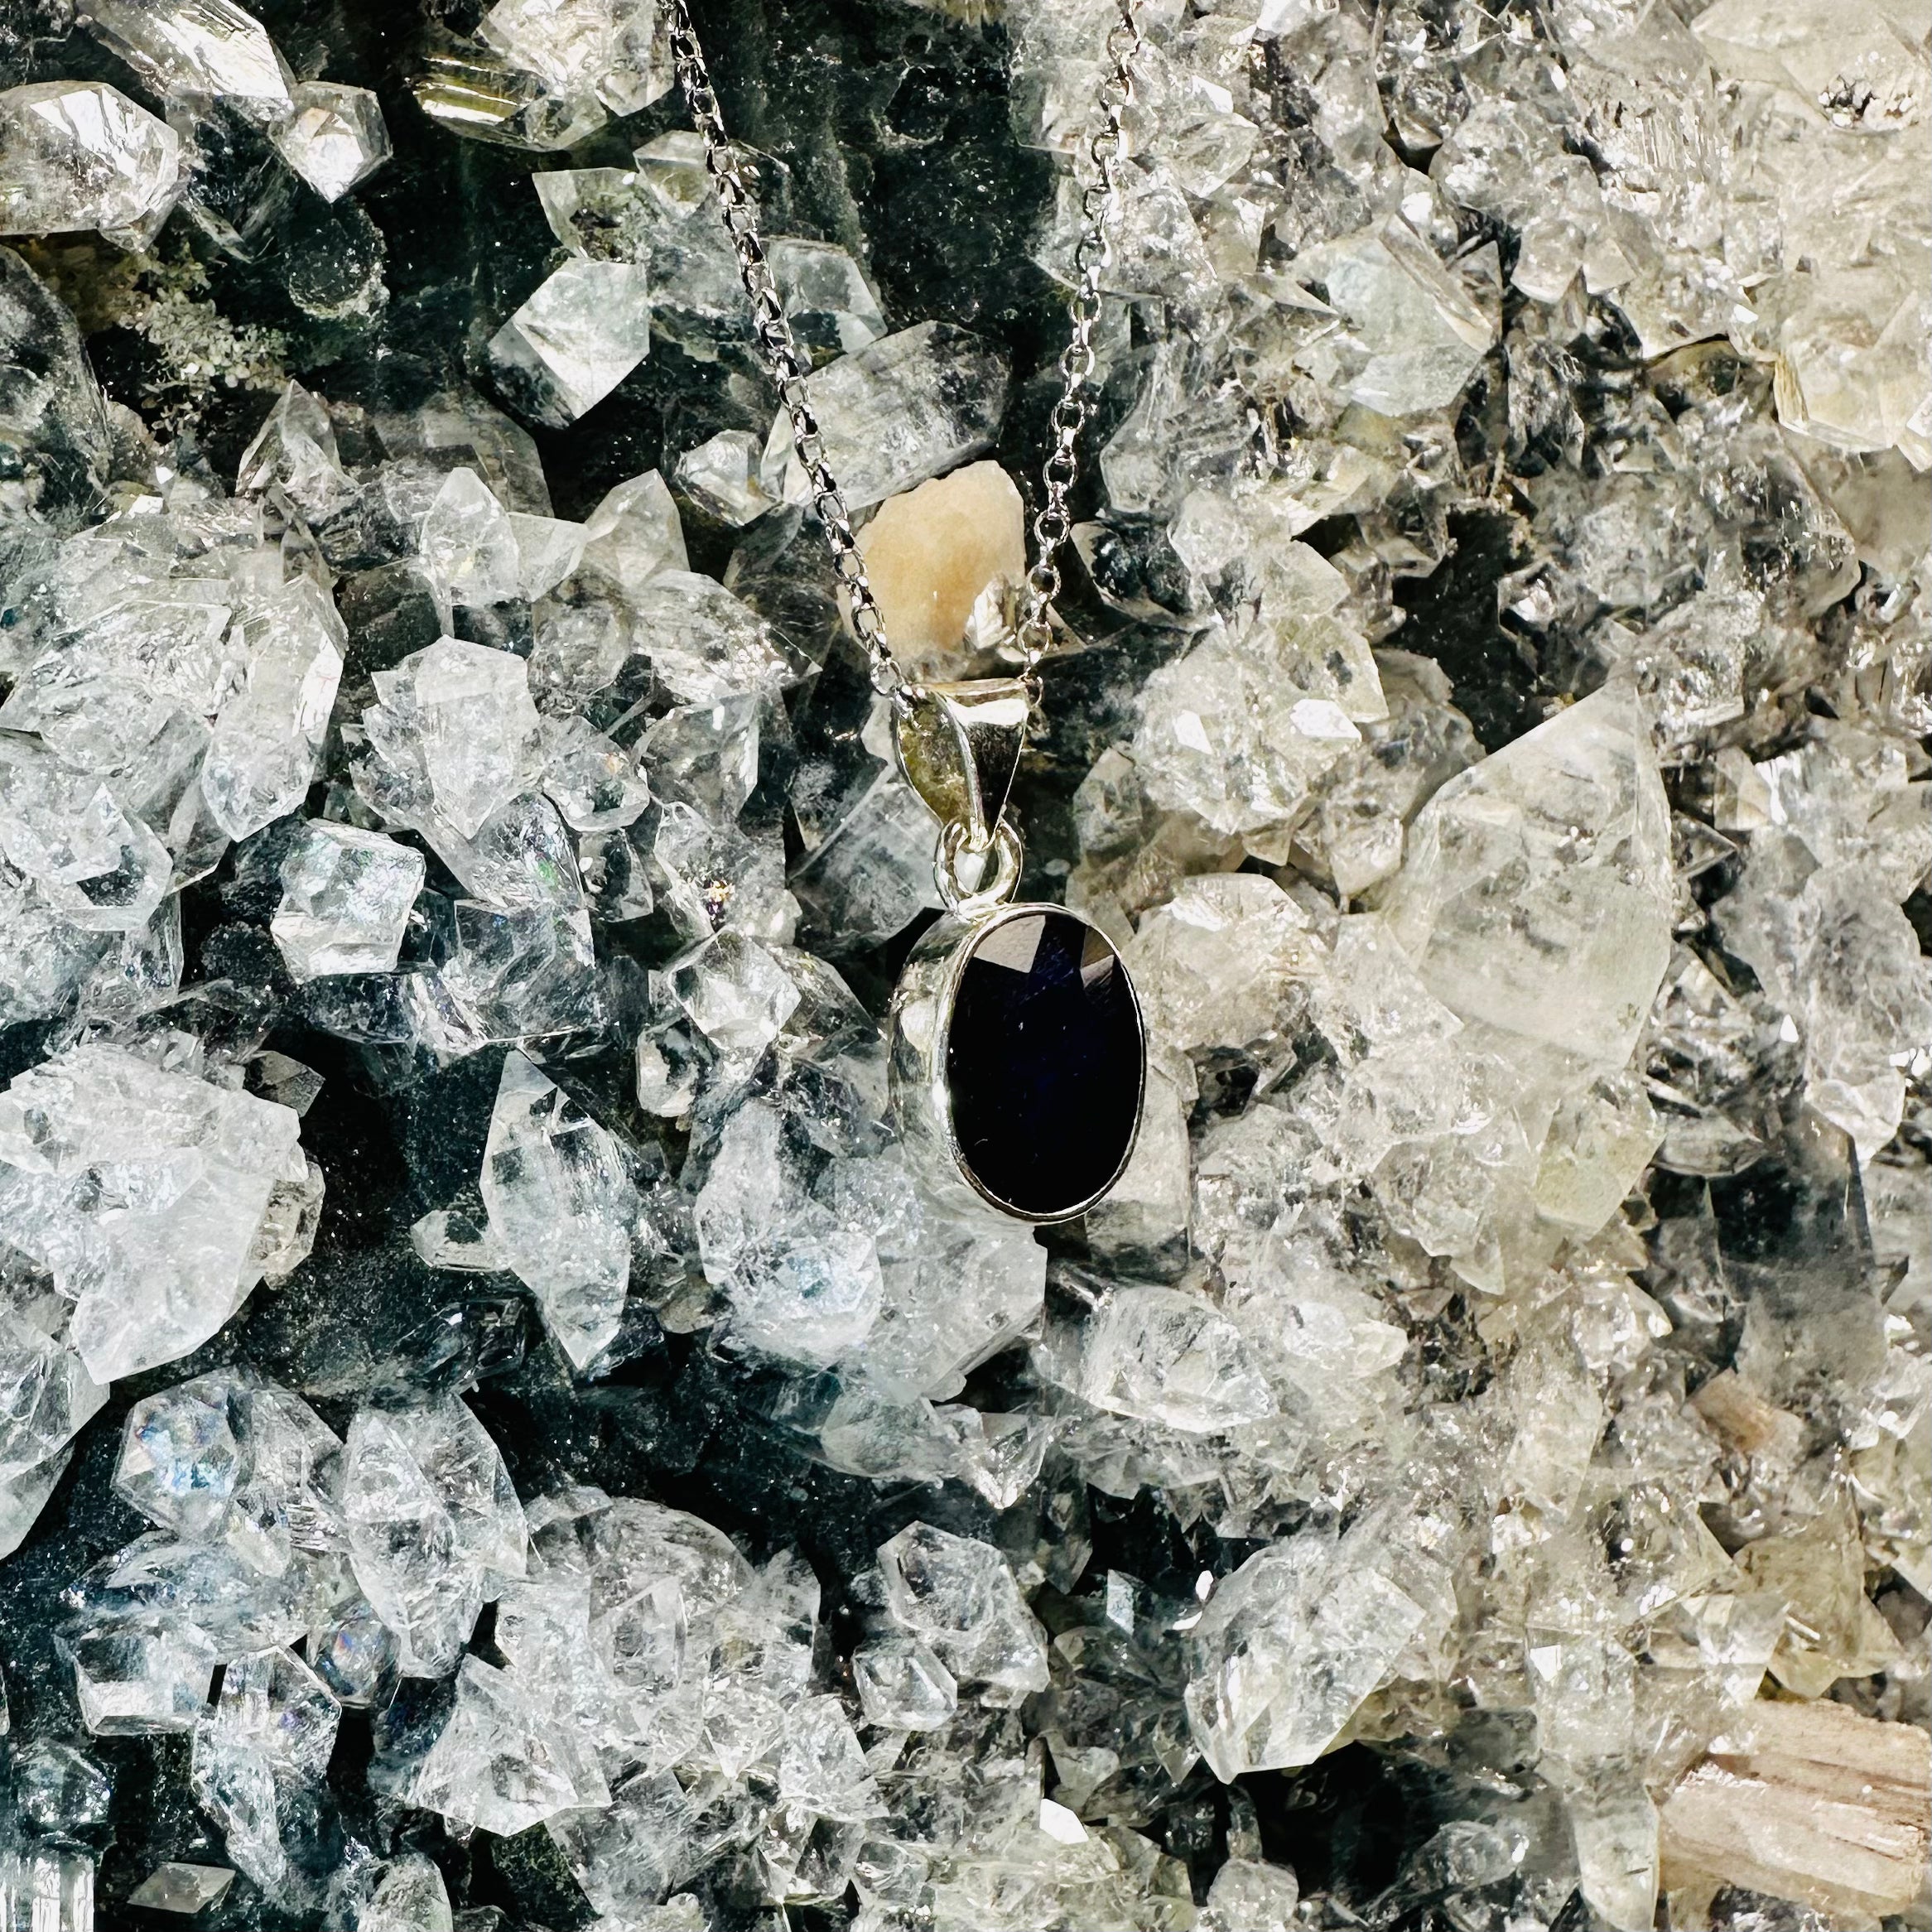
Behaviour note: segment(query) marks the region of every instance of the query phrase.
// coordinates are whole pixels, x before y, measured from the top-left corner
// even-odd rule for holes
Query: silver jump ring
[[[949,913],[971,920],[1009,902],[1018,886],[1024,860],[1024,847],[1019,834],[1004,817],[995,829],[992,846],[995,860],[992,879],[969,889],[958,875],[961,861],[971,855],[967,845],[967,826],[961,821],[949,821],[942,829],[935,858],[935,881],[941,897]]]

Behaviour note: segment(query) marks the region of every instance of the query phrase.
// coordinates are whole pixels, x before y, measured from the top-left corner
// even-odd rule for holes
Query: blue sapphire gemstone
[[[995,1206],[1028,1219],[1046,1222],[1076,1216],[1102,1197],[1125,1168],[1138,1129],[1144,1076],[1144,1039],[1140,1014],[1125,964],[1107,937],[1080,916],[1058,908],[1023,904],[1002,910],[970,938],[956,978],[944,1054],[953,1139],[966,1178]]]

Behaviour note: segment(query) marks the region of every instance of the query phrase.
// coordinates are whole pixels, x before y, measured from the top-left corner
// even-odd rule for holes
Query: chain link
[[[854,630],[868,653],[872,683],[883,694],[889,694],[905,681],[888,647],[883,618],[866,576],[841,489],[825,460],[825,443],[805,385],[811,365],[797,351],[757,228],[757,203],[726,132],[686,0],[672,0],[670,40],[672,56],[688,108],[703,142],[706,169],[719,199],[752,312],[754,330],[772,373],[793,428],[794,450],[811,485],[812,497],[841,585],[847,593]]]
[[[1086,143],[1086,157],[1091,174],[1081,198],[1083,224],[1074,256],[1075,287],[1068,306],[1071,334],[1058,364],[1064,387],[1048,420],[1053,441],[1043,469],[1044,500],[1033,523],[1034,559],[1028,575],[1024,600],[1017,629],[1024,673],[1031,682],[1052,641],[1050,609],[1062,585],[1056,559],[1072,529],[1068,501],[1078,473],[1077,442],[1093,407],[1087,392],[1096,360],[1091,340],[1101,312],[1102,275],[1114,259],[1112,238],[1121,206],[1120,174],[1130,154],[1124,119],[1135,98],[1134,63],[1144,47],[1137,0],[1116,0],[1120,18],[1110,32],[1106,48],[1107,64],[1097,95],[1101,126]]]
[[[671,0],[670,45],[681,87],[704,147],[706,171],[715,190],[752,311],[754,329],[792,424],[794,450],[811,485],[812,500],[877,691],[889,696],[907,682],[890,652],[881,613],[867,578],[842,492],[825,458],[825,443],[805,385],[811,365],[798,352],[758,231],[756,200],[727,133],[687,0]],[[1098,101],[1101,126],[1086,144],[1084,156],[1092,174],[1082,195],[1082,229],[1075,250],[1076,287],[1068,305],[1072,335],[1058,364],[1064,387],[1048,420],[1053,441],[1042,474],[1046,498],[1033,524],[1034,560],[1029,571],[1016,633],[1029,684],[1052,640],[1049,608],[1062,584],[1055,559],[1072,530],[1068,500],[1078,472],[1077,441],[1092,407],[1086,393],[1096,360],[1091,341],[1101,309],[1101,276],[1113,259],[1111,234],[1120,206],[1120,176],[1129,153],[1124,115],[1135,98],[1134,62],[1144,46],[1138,0],[1115,0],[1120,19],[1110,31]]]

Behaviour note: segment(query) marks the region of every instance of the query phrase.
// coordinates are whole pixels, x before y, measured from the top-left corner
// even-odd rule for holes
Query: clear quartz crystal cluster
[[[1135,976],[1149,1038],[1146,1115],[1120,1186],[1051,1240],[919,1182],[890,1119],[881,1019],[895,969],[933,907],[932,819],[896,768],[674,81],[663,0],[339,7],[327,26],[225,0],[97,0],[0,19],[0,1931],[84,1932],[128,1915],[333,1931],[1284,1932],[1923,1927],[1927,1862],[1932,1276],[1932,373],[1927,361],[1929,21],[1907,5],[1146,0],[1072,548],[1019,811],[1036,895],[1104,927]],[[695,9],[801,349],[810,402],[908,669],[925,677],[1011,670],[1014,614],[1113,0],[846,0],[826,8]]]

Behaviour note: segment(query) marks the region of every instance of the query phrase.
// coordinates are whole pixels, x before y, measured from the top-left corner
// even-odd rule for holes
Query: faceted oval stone
[[[1105,935],[1078,915],[1054,907],[1023,906],[1005,909],[969,938],[957,977],[943,1051],[954,1140],[966,1178],[995,1204],[1028,1219],[1048,1221],[1077,1214],[1102,1196],[1124,1168],[1138,1127],[1144,1073],[1144,1042],[1140,1014],[1124,961]]]

